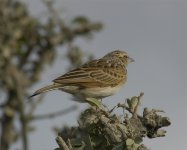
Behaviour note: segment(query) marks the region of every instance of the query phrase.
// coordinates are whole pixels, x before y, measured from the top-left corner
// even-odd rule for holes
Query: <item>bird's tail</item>
[[[34,92],[30,97],[31,98],[42,93],[43,93],[53,90],[59,89],[59,88],[63,86],[59,84],[52,84],[54,85],[49,85],[42,88]]]

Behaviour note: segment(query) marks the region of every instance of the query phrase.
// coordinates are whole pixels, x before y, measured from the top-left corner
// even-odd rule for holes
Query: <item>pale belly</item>
[[[121,87],[122,86],[118,86],[116,87],[107,87],[93,88],[85,89],[80,91],[80,93],[81,93],[87,97],[94,98],[102,98],[107,97],[113,95],[118,92]]]
[[[122,85],[118,85],[120,86],[110,87],[101,87],[93,88],[79,89],[78,87],[74,86],[66,86],[62,88],[63,91],[74,95],[76,97],[81,101],[84,102],[85,100],[85,98],[96,98],[100,99],[113,95],[119,91],[121,89]]]

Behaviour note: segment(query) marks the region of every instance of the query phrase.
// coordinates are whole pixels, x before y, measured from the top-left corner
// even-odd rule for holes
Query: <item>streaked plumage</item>
[[[111,52],[99,59],[93,60],[89,62],[84,64],[78,68],[68,72],[65,74],[53,80],[53,84],[40,89],[35,92],[31,97],[51,90],[55,90],[58,89],[71,94],[79,98],[80,102],[85,102],[86,97],[87,98],[99,98],[99,99],[115,94],[122,86],[126,81],[127,77],[127,72],[126,68],[129,62],[131,62],[134,60],[132,58],[128,57],[127,53],[123,51],[118,50]]]

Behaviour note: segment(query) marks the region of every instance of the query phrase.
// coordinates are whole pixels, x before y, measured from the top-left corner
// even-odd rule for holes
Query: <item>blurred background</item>
[[[99,58],[111,51],[118,49],[127,51],[130,56],[136,61],[128,66],[128,81],[124,87],[118,94],[104,99],[103,103],[110,108],[129,97],[137,95],[141,92],[145,93],[141,106],[150,108],[163,109],[168,117],[170,117],[172,124],[167,129],[167,136],[154,139],[145,139],[143,143],[153,150],[182,149],[186,148],[187,130],[186,132],[187,120],[185,116],[187,113],[187,79],[187,1],[183,0],[106,0],[52,0],[39,0],[1,0],[0,3],[0,107],[1,131],[1,149],[19,150],[23,149],[38,150],[51,150],[58,146],[55,141],[56,131],[64,126],[70,126],[77,125],[77,119],[81,111],[88,107],[88,104],[80,104],[71,100],[72,98],[69,94],[58,91],[51,92],[28,101],[28,96],[32,94],[35,90],[51,83],[53,79],[63,74],[67,71],[93,58]]]

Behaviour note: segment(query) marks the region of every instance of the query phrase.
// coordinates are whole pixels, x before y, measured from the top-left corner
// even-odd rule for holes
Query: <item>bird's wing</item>
[[[82,87],[97,87],[114,86],[118,84],[126,79],[126,73],[127,73],[125,68],[121,66],[114,66],[112,68],[111,64],[109,65],[108,66],[105,60],[100,59],[98,60],[94,60],[90,62],[85,64],[79,68],[73,70],[57,78],[52,82],[57,83],[59,83],[65,85],[76,85]]]

